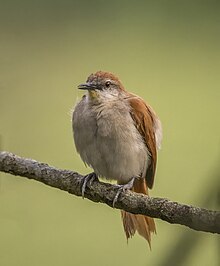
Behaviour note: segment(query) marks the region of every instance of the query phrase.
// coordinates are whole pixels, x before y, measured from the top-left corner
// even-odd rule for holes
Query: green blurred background
[[[219,209],[219,199],[220,117],[220,1],[117,1],[85,0],[5,1],[0,0],[0,141],[1,149],[13,152],[21,156],[33,158],[60,168],[72,169],[84,174],[92,170],[86,168],[75,151],[71,129],[71,108],[82,95],[76,88],[78,84],[83,83],[89,74],[98,70],[110,71],[118,75],[128,90],[140,95],[153,106],[163,123],[164,138],[162,148],[160,152],[155,186],[150,195],[213,209]],[[151,252],[145,240],[136,235],[127,245],[121,224],[119,211],[106,206],[88,201],[24,178],[1,174],[0,179],[0,265],[6,266],[89,265],[194,265],[219,265],[219,236],[193,231],[182,226],[172,225],[157,219],[157,235],[153,237]]]

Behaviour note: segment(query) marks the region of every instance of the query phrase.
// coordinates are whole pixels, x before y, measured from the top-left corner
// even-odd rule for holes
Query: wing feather
[[[145,176],[148,188],[152,188],[153,186],[155,173],[156,169],[157,157],[157,146],[155,133],[157,125],[157,124],[159,120],[156,115],[152,108],[147,104],[144,101],[144,100],[139,97],[135,96],[132,96],[128,99],[130,104],[131,108],[130,112],[136,126],[136,127],[142,136],[147,146],[147,148],[149,152],[150,157],[150,161],[146,170],[146,174]]]

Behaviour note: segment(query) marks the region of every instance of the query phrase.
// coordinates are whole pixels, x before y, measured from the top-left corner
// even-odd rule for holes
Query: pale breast
[[[78,151],[83,161],[92,167],[97,174],[106,178],[117,180],[121,183],[126,183],[133,177],[141,176],[147,167],[148,157],[148,153],[147,148],[141,136],[136,128],[130,115],[129,108],[126,102],[110,102],[104,105],[89,106],[84,98],[76,107],[73,113],[73,123],[74,139],[77,151]]]

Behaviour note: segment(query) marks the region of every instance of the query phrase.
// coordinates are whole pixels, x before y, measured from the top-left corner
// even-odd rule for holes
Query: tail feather
[[[127,240],[133,236],[135,236],[134,235],[136,231],[143,237],[147,240],[150,247],[151,249],[151,233],[156,233],[156,229],[155,224],[153,218],[142,215],[137,215],[126,212],[122,210],[121,213],[124,229],[126,236]],[[138,193],[142,193],[148,195],[148,187],[147,189],[146,183],[144,179],[136,179],[134,183],[133,191],[134,191]]]

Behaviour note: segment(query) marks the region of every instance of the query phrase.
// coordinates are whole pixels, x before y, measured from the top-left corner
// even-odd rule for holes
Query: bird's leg
[[[121,192],[126,192],[124,191],[129,190],[133,187],[134,181],[136,178],[137,177],[133,177],[127,184],[121,185],[117,185],[119,188],[117,192],[115,198],[114,196],[113,204],[113,208],[115,207],[115,203],[116,203]]]
[[[90,186],[94,180],[97,179],[97,175],[93,172],[94,173],[91,173],[87,175],[83,178],[83,183],[81,193],[82,191],[82,198],[84,198],[84,195],[87,183],[89,182]]]

